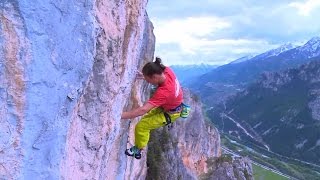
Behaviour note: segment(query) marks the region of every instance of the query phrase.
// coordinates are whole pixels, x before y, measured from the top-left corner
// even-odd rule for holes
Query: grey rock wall
[[[145,173],[143,166],[135,168],[128,168],[126,158],[123,153],[128,136],[128,122],[120,122],[120,116],[124,106],[130,106],[127,102],[132,97],[136,97],[137,103],[141,103],[143,86],[141,82],[133,85],[136,70],[147,60],[152,60],[154,49],[154,37],[152,33],[152,26],[146,14],[146,0],[130,0],[98,1],[82,0],[75,1],[61,0],[36,0],[32,1],[22,0],[5,0],[0,2],[0,179],[98,179],[131,178],[127,174],[133,173],[142,178]]]
[[[184,166],[186,166],[189,172],[194,176],[198,176],[202,173],[207,171],[207,165],[206,160],[211,157],[219,157],[221,154],[220,136],[218,130],[214,126],[210,125],[206,119],[202,110],[202,105],[200,101],[197,96],[193,95],[190,91],[186,90],[184,92],[184,102],[191,106],[192,112],[187,119],[180,118],[176,123],[174,129],[169,131],[171,135],[177,138],[178,142],[177,146],[179,149]]]
[[[210,171],[208,176],[202,179],[215,180],[254,180],[252,167],[250,159],[246,158],[247,157],[242,158],[236,157],[238,158],[233,159],[230,161],[223,161],[222,158],[215,160],[213,167],[211,167]]]

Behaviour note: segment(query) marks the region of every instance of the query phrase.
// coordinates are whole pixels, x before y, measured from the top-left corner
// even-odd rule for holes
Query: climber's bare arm
[[[121,119],[131,119],[145,114],[155,107],[155,106],[147,102],[148,103],[146,103],[142,106],[138,108],[131,110],[132,111],[123,112],[121,116]]]

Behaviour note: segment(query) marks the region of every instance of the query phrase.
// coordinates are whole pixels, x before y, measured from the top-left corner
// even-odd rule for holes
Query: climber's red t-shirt
[[[183,96],[182,89],[178,80],[172,70],[168,67],[166,67],[164,71],[165,78],[166,76],[165,82],[160,85],[159,85],[154,94],[148,102],[156,107],[161,107],[166,111],[170,111],[168,110],[174,109],[181,104],[183,100]]]

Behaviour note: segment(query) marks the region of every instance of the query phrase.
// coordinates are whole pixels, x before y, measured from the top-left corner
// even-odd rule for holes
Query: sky
[[[225,64],[242,57],[250,55],[256,55],[275,48],[287,43],[292,43],[296,45],[301,45],[313,37],[320,36],[320,0],[270,0],[264,1],[252,0],[165,0],[149,0],[147,7],[148,15],[154,26],[154,33],[156,37],[156,47],[155,56],[161,57],[165,65],[177,65],[198,64],[202,63],[206,64],[221,65]]]

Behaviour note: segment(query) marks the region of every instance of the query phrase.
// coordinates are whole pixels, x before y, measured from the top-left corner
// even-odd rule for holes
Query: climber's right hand
[[[136,73],[136,79],[144,79],[143,73],[137,70]]]

